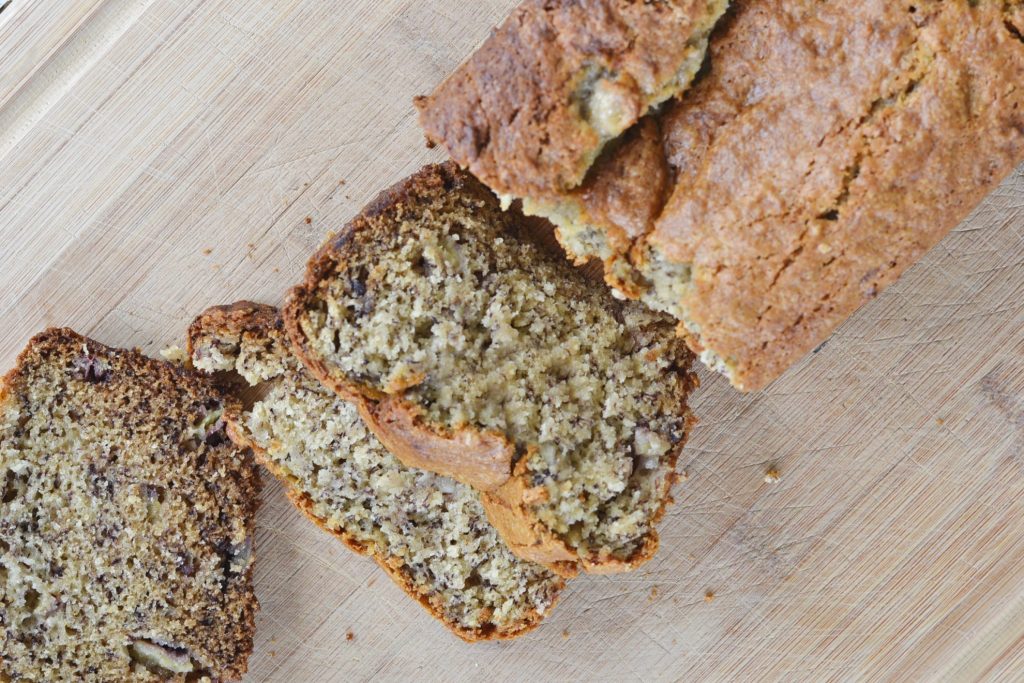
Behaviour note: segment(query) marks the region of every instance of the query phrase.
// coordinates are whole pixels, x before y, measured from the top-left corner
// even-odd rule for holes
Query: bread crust
[[[491,431],[479,432],[471,429],[445,430],[425,420],[417,407],[398,396],[390,396],[378,401],[358,401],[360,416],[378,439],[406,465],[448,476],[482,491],[490,491],[503,485],[509,478],[515,451],[514,445],[502,434]],[[453,460],[453,453],[459,454],[458,460]]]
[[[420,197],[430,197],[439,192],[461,193],[485,206],[496,204],[490,191],[451,162],[427,167],[383,192],[363,212],[319,249],[309,262],[305,281],[291,290],[282,316],[293,352],[319,381],[346,399],[357,402],[371,430],[404,464],[448,475],[479,488],[490,522],[519,556],[544,565],[561,576],[574,577],[582,570],[592,573],[611,573],[632,570],[652,557],[658,545],[657,531],[651,530],[643,545],[626,560],[607,557],[581,557],[543,527],[530,510],[530,488],[527,483],[526,456],[512,467],[513,449],[505,435],[482,433],[467,425],[453,434],[445,426],[428,423],[409,402],[389,397],[375,388],[331,372],[314,353],[298,321],[316,295],[320,282],[347,267],[346,251],[358,230],[380,230],[379,219],[402,215],[405,204],[415,204]],[[655,523],[664,515],[674,477],[667,477]],[[695,375],[684,373],[683,399],[697,384]],[[670,456],[673,467],[685,443],[685,436],[676,446]],[[508,447],[497,457],[495,443],[500,441]],[[695,421],[685,407],[688,429]],[[507,464],[502,474],[497,467]]]
[[[187,396],[198,403],[216,399],[223,407],[223,416],[226,423],[239,414],[241,407],[237,400],[219,391],[209,379],[189,369],[144,355],[137,349],[122,349],[104,345],[69,328],[47,328],[33,337],[18,356],[13,367],[0,380],[0,405],[10,399],[25,368],[37,355],[60,354],[67,348],[88,348],[90,355],[108,360],[114,359],[130,372],[135,381],[146,383],[147,393],[156,396]],[[231,501],[236,507],[231,511],[244,522],[246,541],[254,546],[255,516],[260,504],[259,495],[262,487],[252,453],[243,447],[241,452],[225,453],[225,445],[213,445],[199,462],[204,471],[194,473],[197,477],[208,476],[207,484],[232,487]],[[248,659],[252,652],[255,629],[255,618],[260,606],[253,590],[253,572],[254,562],[250,561],[244,570],[225,582],[224,592],[233,594],[232,600],[241,599],[243,603],[236,620],[227,625],[227,631],[199,634],[195,637],[237,644],[231,661],[217,663],[217,670],[208,672],[216,680],[231,681],[240,679],[247,671]],[[159,406],[154,403],[151,407],[154,411],[169,410],[171,406]],[[197,641],[182,644],[195,651]],[[224,480],[224,471],[230,471],[229,481]]]
[[[609,236],[612,246],[618,250],[628,249],[634,240],[649,231],[663,206],[670,173],[663,151],[659,118],[647,116],[624,136],[620,143],[597,161],[593,170],[593,179],[573,192],[572,196],[578,199],[588,222],[612,226]]]
[[[580,203],[583,220],[604,229],[616,253],[605,260],[606,280],[628,296],[640,297],[644,292],[621,280],[621,271],[632,268],[641,282],[649,272],[651,246],[673,263],[690,265],[693,275],[682,296],[669,303],[684,307],[689,324],[679,329],[696,354],[708,350],[727,361],[731,382],[745,392],[763,388],[822,342],[859,307],[876,296],[938,242],[1024,159],[1024,90],[1018,84],[1024,70],[1023,5],[1016,0],[898,3],[882,0],[848,3],[738,1],[711,41],[708,72],[680,99],[658,114],[662,142],[647,160],[625,159],[626,150],[609,149],[580,188],[561,199]],[[638,234],[603,208],[616,196],[638,206],[657,207],[655,218]],[[647,176],[665,162],[671,170],[669,185],[634,183],[616,167],[633,164],[633,176]]]
[[[500,193],[524,197],[526,210],[601,232],[605,244],[596,249],[592,240],[572,255],[578,262],[599,257],[609,286],[676,315],[687,344],[742,391],[760,390],[826,339],[853,312],[880,293],[948,233],[1024,159],[1024,90],[1016,85],[1024,66],[1024,7],[1019,0],[825,3],[803,0],[785,3],[739,0],[720,23],[710,44],[707,70],[682,97],[649,116],[661,130],[656,139],[634,126],[622,144],[607,147],[578,186],[552,183],[535,168],[536,183],[521,179],[534,159],[522,128],[532,123],[528,116],[505,127],[490,124],[482,87],[514,81],[522,54],[513,47],[517,29],[505,27],[419,107],[429,140],[445,143],[452,157]],[[669,291],[651,296],[660,262],[689,276],[672,275]],[[493,88],[496,112],[515,105],[514,89]],[[572,236],[560,229],[564,246],[573,252]]]
[[[501,195],[542,196],[577,187],[605,141],[619,134],[659,102],[685,89],[702,58],[706,33],[722,13],[727,3],[703,0],[662,0],[652,2],[525,0],[482,46],[430,95],[415,99],[429,143],[445,145],[452,157]],[[612,120],[603,120],[603,103],[611,103]]]
[[[518,622],[514,628],[502,630],[492,628],[466,629],[446,618],[441,608],[431,603],[428,596],[418,592],[414,584],[397,559],[386,557],[342,530],[331,528],[324,519],[315,514],[313,500],[298,488],[295,480],[269,458],[265,450],[245,436],[244,430],[238,426],[239,412],[228,424],[228,436],[237,444],[251,449],[260,463],[283,484],[287,498],[314,524],[341,541],[354,552],[369,557],[382,568],[401,589],[448,629],[467,642],[515,639],[536,628],[544,620],[544,615],[532,609],[529,618]],[[202,336],[218,330],[267,336],[284,328],[278,309],[271,306],[243,300],[232,304],[211,307],[198,316],[189,327],[188,352],[191,358],[197,342]],[[355,396],[355,403],[361,414],[366,410],[367,401]],[[556,606],[563,583],[554,597],[549,610]]]

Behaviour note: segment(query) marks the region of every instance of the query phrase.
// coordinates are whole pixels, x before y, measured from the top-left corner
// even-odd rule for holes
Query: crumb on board
[[[653,602],[657,597],[659,593],[659,589],[656,585],[651,588],[649,596],[649,602]]]
[[[306,216],[304,220],[304,222],[308,225],[310,225],[312,222],[312,217],[308,216]]]
[[[690,477],[690,474],[688,470],[683,470],[680,475],[680,480],[683,481],[688,481]]]
[[[213,250],[212,248],[207,247],[202,250],[203,255],[204,255],[208,256],[212,254]]]
[[[564,639],[568,639],[570,635],[570,632],[568,628],[567,628],[562,631],[562,638]]]
[[[710,590],[708,590],[705,594],[704,599],[706,603],[710,603],[715,599],[715,595],[714,591]]]
[[[940,417],[937,417],[935,421],[936,425],[940,426],[944,425],[944,419]]]
[[[771,467],[764,473],[764,483],[775,483],[779,481],[780,477],[780,473],[776,467]]]
[[[346,180],[344,179],[340,179],[338,182],[339,186],[343,186],[346,184]]]
[[[346,637],[345,635],[347,641],[352,641],[355,639],[355,635],[353,631],[349,630],[348,632],[347,630]]]

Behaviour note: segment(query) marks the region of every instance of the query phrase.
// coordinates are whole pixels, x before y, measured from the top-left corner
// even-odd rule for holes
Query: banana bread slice
[[[494,195],[467,173],[450,164],[428,167],[386,192],[312,258],[305,284],[293,289],[284,317],[294,351],[320,380],[344,396],[360,398],[370,427],[405,463],[451,475],[484,490],[483,502],[493,523],[516,553],[570,575],[578,571],[625,571],[649,559],[657,546],[656,522],[661,518],[675,476],[675,463],[691,422],[686,400],[695,380],[689,371],[691,355],[675,335],[671,319],[634,303],[617,302],[556,255],[547,254],[517,234],[522,217],[502,211]]]
[[[687,87],[701,67],[711,29],[727,8],[728,0],[590,0],[528,0],[520,5],[477,51],[430,95],[415,99],[428,141],[444,145],[455,160],[499,194],[523,198],[545,196],[577,186],[605,144],[617,137],[650,110]]]
[[[360,553],[370,555],[403,589],[456,634],[469,641],[517,637],[537,626],[555,604],[565,582],[541,566],[515,557],[488,522],[476,492],[468,486],[432,473],[405,467],[378,442],[361,421],[356,408],[319,383],[290,353],[276,308],[241,301],[231,306],[211,308],[194,321],[189,332],[190,354],[196,367],[209,371],[236,370],[250,385],[264,385],[264,394],[253,406],[228,424],[229,434],[237,443],[251,445],[262,462],[285,484],[289,497],[310,519]]]
[[[763,387],[819,344],[860,306],[876,296],[939,241],[1024,160],[1024,39],[1024,4],[1019,0],[962,0],[827,2],[796,0],[784,2],[739,1],[710,41],[708,72],[680,99],[646,122],[646,131],[607,151],[580,187],[553,200],[524,201],[524,211],[548,217],[558,225],[561,243],[578,262],[597,257],[604,262],[607,281],[619,291],[675,316],[692,349],[712,368],[725,374],[736,387],[749,392]]]
[[[202,376],[131,351],[107,348],[68,329],[51,329],[33,338],[0,388],[0,634],[0,680],[153,681],[231,680],[243,675],[252,646],[256,603],[252,582],[252,539],[260,485],[251,454],[232,445],[225,432],[225,422],[237,408]]]

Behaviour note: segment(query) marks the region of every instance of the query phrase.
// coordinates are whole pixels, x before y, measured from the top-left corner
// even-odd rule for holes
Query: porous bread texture
[[[404,590],[455,633],[468,641],[518,637],[538,625],[554,606],[565,582],[541,566],[515,557],[489,523],[476,493],[468,486],[439,475],[406,467],[384,448],[360,419],[356,406],[340,398],[313,378],[289,351],[276,309],[243,301],[231,306],[208,309],[191,326],[189,340],[193,365],[207,371],[236,371],[251,385],[265,384],[263,396],[228,427],[233,439],[253,446],[262,462],[284,483],[294,503],[321,527],[334,534],[358,552],[372,556]]]
[[[457,163],[468,169],[500,195],[514,197],[543,197],[578,186],[604,146],[658,105],[687,88],[701,66],[711,30],[728,7],[728,0],[660,0],[656,2],[525,0],[482,46],[430,95],[415,99],[429,142],[444,145]]]
[[[606,150],[580,187],[553,197],[530,197],[523,209],[557,223],[562,244],[577,262],[600,258],[610,286],[680,320],[679,331],[706,364],[746,392],[760,389],[817,346],[860,305],[876,297],[960,221],[1024,159],[1024,42],[1021,38],[1024,8],[1020,0],[868,0],[850,3],[797,0],[785,3],[738,2],[711,39],[707,71],[686,94],[653,117],[658,135]]]
[[[237,407],[222,397],[205,378],[134,352],[107,348],[68,329],[51,329],[33,338],[0,389],[0,679],[16,681],[200,681],[237,679],[244,673],[252,645],[256,603],[252,583],[252,539],[259,484],[251,454],[234,447],[225,434],[224,421]]]
[[[483,500],[492,521],[516,552],[569,575],[577,571],[623,571],[648,560],[657,545],[656,523],[663,513],[690,418],[685,401],[693,381],[688,350],[674,335],[672,321],[635,303],[618,303],[563,262],[516,236],[516,214],[501,211],[493,195],[467,174],[448,164],[426,168],[386,193],[312,259],[306,284],[293,290],[286,316],[294,350],[323,381],[344,394],[368,397],[371,424],[402,458],[430,467],[421,457],[424,441],[447,441],[453,450],[446,470],[458,476],[461,461],[474,458],[472,440],[478,435],[508,443],[501,479],[464,478],[487,491]],[[404,430],[397,437],[388,413],[405,414]]]

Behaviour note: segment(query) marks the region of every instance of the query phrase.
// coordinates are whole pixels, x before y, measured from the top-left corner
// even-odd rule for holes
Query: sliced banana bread
[[[426,471],[405,467],[379,443],[362,422],[355,407],[324,387],[291,355],[276,309],[244,301],[231,306],[211,308],[194,321],[189,333],[190,354],[196,367],[209,371],[231,370],[240,373],[250,385],[264,385],[264,396],[229,425],[229,433],[237,442],[251,445],[262,462],[284,483],[291,499],[308,517],[358,552],[372,556],[404,590],[459,636],[469,641],[516,637],[535,627],[554,606],[565,582],[541,566],[515,557],[488,522],[476,492],[464,484]]]
[[[451,163],[426,168],[383,194],[312,259],[305,284],[293,289],[285,316],[293,349],[319,379],[344,396],[364,398],[366,418],[379,437],[407,464],[450,474],[485,491],[483,501],[492,521],[516,553],[570,575],[578,571],[623,571],[648,560],[657,546],[656,522],[662,516],[691,417],[685,400],[695,381],[689,371],[691,355],[674,334],[672,319],[633,303],[617,302],[557,256],[545,253],[518,234],[522,217],[502,210],[492,192]]]
[[[453,159],[502,196],[542,197],[577,186],[605,144],[616,138],[652,108],[686,88],[700,68],[711,29],[727,8],[728,0],[589,0],[528,0],[522,3],[476,52],[430,95],[415,100],[429,141],[446,146]]]
[[[739,1],[711,39],[708,73],[639,132],[601,158],[580,187],[559,197],[524,202],[524,210],[548,217],[558,225],[561,242],[577,260],[602,259],[610,285],[680,319],[680,331],[710,367],[725,374],[738,389],[759,390],[818,345],[855,310],[883,290],[948,233],[1024,159],[1024,41],[1022,0],[894,0],[761,2]]]
[[[252,537],[260,483],[250,453],[234,447],[227,437],[224,423],[237,407],[220,395],[204,377],[132,351],[107,348],[68,329],[52,329],[34,337],[0,387],[0,681],[186,681],[238,679],[245,671],[252,644],[256,603],[252,583]]]

